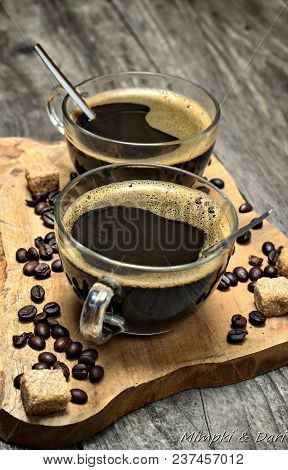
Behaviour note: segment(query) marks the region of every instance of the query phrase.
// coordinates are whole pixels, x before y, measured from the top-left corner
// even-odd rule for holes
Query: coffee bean
[[[51,328],[51,336],[55,339],[62,337],[66,337],[64,336],[70,337],[70,335],[68,329],[60,325],[57,325]]]
[[[83,347],[83,345],[79,342],[74,342],[72,341],[68,347],[66,351],[66,358],[69,359],[74,359],[80,357]]]
[[[266,318],[264,314],[258,311],[253,311],[249,313],[249,321],[252,325],[256,326],[260,326],[265,324],[266,320]]]
[[[34,336],[28,339],[28,344],[32,349],[37,350],[41,350],[45,349],[46,345],[45,339],[42,337],[38,336]]]
[[[43,352],[39,354],[38,359],[39,362],[45,363],[52,367],[57,360],[56,355],[50,352]]]
[[[243,316],[239,314],[234,314],[236,315],[233,315],[231,320],[231,324],[234,329],[245,329],[245,328],[247,324],[247,319]]]
[[[236,239],[236,240],[238,244],[246,244],[250,241],[252,234],[250,230],[249,230],[244,233],[245,234],[239,235]]]
[[[21,386],[21,380],[24,374],[25,373],[22,373],[18,375],[14,378],[13,383],[15,388],[19,390],[20,390]]]
[[[27,337],[27,341],[30,337],[31,339],[34,335],[34,333],[32,332],[28,332],[26,333],[25,333]]]
[[[274,266],[269,266],[271,265],[264,267],[264,276],[267,277],[272,278],[276,278],[278,274],[277,268]]]
[[[36,279],[40,280],[47,279],[51,274],[51,270],[48,264],[44,263],[39,263],[36,267],[34,271],[34,275]]]
[[[23,333],[19,335],[14,335],[12,338],[13,346],[16,348],[20,348],[24,347],[27,343],[27,337],[26,333]]]
[[[61,338],[57,338],[54,343],[54,350],[61,353],[64,352],[66,352],[69,346],[72,342],[72,340],[68,337],[59,337]]]
[[[225,291],[229,289],[230,285],[230,281],[228,277],[224,275],[223,275],[220,282],[217,287],[217,289],[221,291]]]
[[[238,279],[236,275],[231,272],[227,272],[226,271],[225,276],[228,278],[230,282],[230,286],[234,287],[237,286],[238,282]]]
[[[57,272],[63,272],[63,268],[62,261],[60,259],[56,259],[51,265],[52,271]]]
[[[43,243],[39,248],[39,253],[41,260],[48,261],[46,260],[51,260],[53,255],[53,248],[48,244]]]
[[[37,249],[38,247],[38,250],[43,243],[44,245],[44,241],[43,237],[40,236],[34,239],[34,243]]]
[[[87,378],[88,374],[88,369],[86,365],[81,363],[79,363],[72,368],[72,377],[78,380],[84,380]]]
[[[47,363],[41,362],[37,362],[39,363],[35,363],[32,367],[33,370],[45,370],[50,369],[50,367]]]
[[[45,291],[43,287],[39,285],[36,285],[32,287],[30,291],[31,300],[36,303],[41,303],[44,299],[45,295]]]
[[[42,214],[41,217],[45,226],[49,228],[54,228],[54,214],[51,210],[51,212],[47,212]]]
[[[90,368],[89,373],[89,379],[91,383],[95,383],[100,381],[103,378],[104,374],[104,370],[102,366],[98,365],[95,366]]]
[[[241,204],[239,208],[239,212],[242,213],[247,213],[252,211],[253,209],[252,205],[248,202],[244,202],[246,203]]]
[[[214,178],[210,180],[210,183],[214,184],[218,189],[223,189],[225,185],[223,180],[219,178]]]
[[[23,274],[27,276],[33,276],[36,268],[38,265],[39,264],[38,261],[29,261],[24,265],[23,270]]]
[[[55,205],[57,198],[60,192],[59,190],[55,190],[51,192],[48,195],[48,202],[53,206]]]
[[[53,366],[53,369],[57,369],[62,371],[63,374],[67,381],[68,381],[70,375],[70,371],[67,365],[64,363],[60,361],[56,361]]]
[[[263,273],[262,269],[257,266],[254,266],[256,267],[251,268],[249,272],[249,277],[251,281],[256,281],[262,277],[263,275]]]
[[[268,256],[271,251],[275,251],[275,247],[273,243],[271,242],[265,242],[262,246],[262,251],[264,255]]]
[[[84,356],[89,356],[93,358],[95,361],[98,357],[98,351],[94,348],[88,348],[84,350],[82,350],[81,355],[81,356],[86,355]]]
[[[45,312],[42,312],[38,314],[37,313],[33,320],[34,325],[36,325],[40,323],[47,323],[47,316]]]
[[[259,223],[258,223],[254,226],[251,228],[254,230],[258,230],[262,228],[263,226],[263,221],[259,221]],[[255,218],[251,220],[253,221],[257,220],[255,219]]]
[[[261,266],[263,262],[263,258],[258,257],[253,255],[252,255],[250,256],[249,257],[249,264],[252,266]]]
[[[55,317],[60,316],[61,312],[61,309],[59,304],[55,302],[48,302],[48,303],[44,305],[43,311],[47,314],[48,317]]]
[[[47,319],[47,323],[51,329],[52,328],[54,327],[54,326],[59,324],[58,320],[56,320],[56,319],[52,317],[48,317]]]
[[[28,250],[28,256],[29,260],[34,261],[39,261],[39,254],[36,248],[34,247],[30,247]]]
[[[233,329],[229,331],[227,335],[227,342],[231,344],[234,344],[241,343],[245,338],[248,333],[246,330],[242,329]]]
[[[48,324],[46,323],[39,323],[35,325],[34,332],[35,336],[39,336],[45,338],[43,339],[48,339],[50,336],[50,328]]]
[[[88,367],[91,367],[95,365],[95,359],[92,357],[88,355],[83,354],[83,352],[82,352],[78,360],[79,365],[80,364],[84,364]]]
[[[50,245],[53,250],[53,253],[58,254],[59,252],[58,245],[55,239],[50,239],[52,240],[49,240],[48,244]]]
[[[248,281],[249,277],[248,272],[244,267],[236,267],[235,269],[234,267],[233,274],[237,275],[238,281],[243,283]]]
[[[69,177],[70,175],[70,179],[71,181],[78,177],[78,173],[73,171],[71,171]]]
[[[37,308],[33,305],[29,305],[22,307],[18,312],[18,316],[20,321],[23,322],[28,322],[32,321],[35,316],[37,312]]]
[[[268,262],[271,266],[275,266],[278,260],[279,256],[279,252],[275,251],[277,250],[272,250],[268,255]]]
[[[55,232],[53,231],[49,232],[45,235],[44,241],[45,243],[49,243],[49,241],[54,240],[56,239]]]
[[[71,400],[70,400],[72,403],[81,405],[85,404],[88,400],[88,396],[86,392],[80,389],[77,389],[75,388],[70,390],[71,396]]]
[[[48,203],[44,201],[39,201],[35,206],[34,211],[36,215],[41,215],[43,211],[44,210],[50,207]]]
[[[256,281],[252,281],[254,282],[250,282],[247,287],[249,291],[249,292],[254,293],[255,287],[256,285]]]
[[[17,262],[22,263],[24,263],[28,261],[28,259],[29,259],[27,250],[23,248],[19,248],[16,252],[16,258]]]

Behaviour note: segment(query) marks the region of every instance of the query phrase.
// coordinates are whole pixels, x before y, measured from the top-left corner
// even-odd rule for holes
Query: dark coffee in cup
[[[131,180],[126,182],[117,182],[92,189],[75,200],[67,210],[63,218],[63,224],[66,231],[72,235],[73,239],[86,248],[80,251],[75,247],[62,248],[61,255],[68,278],[77,296],[82,299],[86,298],[91,287],[97,280],[109,277],[117,281],[121,287],[121,294],[113,299],[109,308],[112,313],[124,317],[129,332],[144,334],[146,324],[148,333],[169,330],[169,322],[173,323],[201,303],[210,293],[225,267],[225,261],[219,256],[208,262],[203,258],[203,265],[201,262],[203,250],[231,233],[231,228],[228,219],[219,204],[208,195],[200,190],[164,181]],[[108,259],[115,263],[130,265],[124,272],[117,266],[107,275],[107,268],[101,270],[101,256],[105,265]],[[133,269],[132,265],[142,266],[143,270],[138,273]],[[95,253],[100,256],[95,263]]]
[[[205,130],[212,124],[212,119],[201,104],[189,98],[170,91],[145,88],[128,88],[103,92],[87,99],[87,101],[96,114],[96,118],[91,121],[79,110],[74,110],[71,117],[77,128],[80,132],[66,130],[66,138],[70,155],[79,173],[107,164],[143,161],[147,163],[155,163],[176,166],[197,174],[202,174],[208,162],[212,152],[216,136],[216,131],[205,134]],[[188,140],[190,136],[194,136],[193,141]]]

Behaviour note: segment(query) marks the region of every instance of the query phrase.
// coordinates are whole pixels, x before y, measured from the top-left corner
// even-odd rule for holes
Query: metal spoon
[[[76,90],[69,80],[67,79],[45,51],[40,44],[36,44],[34,47],[39,56],[43,62],[47,67],[56,79],[69,95],[75,103],[83,112],[87,116],[89,120],[93,120],[96,116],[94,112],[89,108],[87,104],[80,94]]]
[[[271,207],[270,209],[261,215],[256,218],[246,225],[242,227],[235,232],[233,233],[229,236],[220,241],[206,249],[202,252],[202,256],[205,257],[209,255],[218,250],[218,249],[229,245],[234,239],[243,234],[258,224],[269,216],[273,210]]]

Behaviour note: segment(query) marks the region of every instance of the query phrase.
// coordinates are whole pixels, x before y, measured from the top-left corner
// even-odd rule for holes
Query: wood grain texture
[[[1,136],[18,135],[56,141],[58,135],[48,121],[43,102],[51,82],[23,41],[23,35],[29,44],[40,41],[75,82],[94,74],[128,69],[159,70],[193,79],[210,89],[221,102],[251,57],[257,45],[284,5],[282,1],[254,0],[221,0],[217,2],[196,0],[141,0],[87,1],[68,0],[43,2],[10,0],[5,2],[17,26],[18,31],[0,7],[0,70]],[[216,151],[242,190],[259,212],[270,204],[275,208],[272,221],[287,233],[287,116],[286,107],[288,90],[287,81],[287,61],[288,39],[286,10],[273,28],[239,82],[222,108],[222,121],[220,134],[216,146]],[[283,368],[270,374],[232,386],[199,392],[201,397],[193,407],[196,390],[185,392],[131,414],[83,444],[92,448],[154,448],[181,448],[180,437],[176,430],[183,424],[205,431],[208,425],[211,432],[224,428],[225,414],[231,416],[231,423],[237,422],[237,429],[270,429],[272,425],[280,433],[286,429],[279,417],[280,411],[286,417],[287,369]],[[258,398],[265,395],[273,389],[273,405],[262,399],[261,420],[257,412]],[[252,441],[238,448],[262,448],[263,444]],[[287,443],[271,443],[266,448],[287,448]],[[162,423],[154,422],[157,413],[161,413]],[[222,443],[221,448],[233,448],[233,443]],[[252,384],[257,395],[250,396]],[[254,385],[261,379],[262,387]],[[200,443],[190,448],[202,448]]]

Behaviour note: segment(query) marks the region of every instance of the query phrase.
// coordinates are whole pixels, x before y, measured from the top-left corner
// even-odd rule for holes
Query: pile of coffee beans
[[[34,207],[34,213],[39,216],[40,216],[42,220],[44,225],[48,228],[53,229],[54,227],[54,207],[58,196],[60,191],[56,190],[49,193],[44,194],[40,194],[33,195],[31,200],[26,200],[26,204],[30,207]]]

